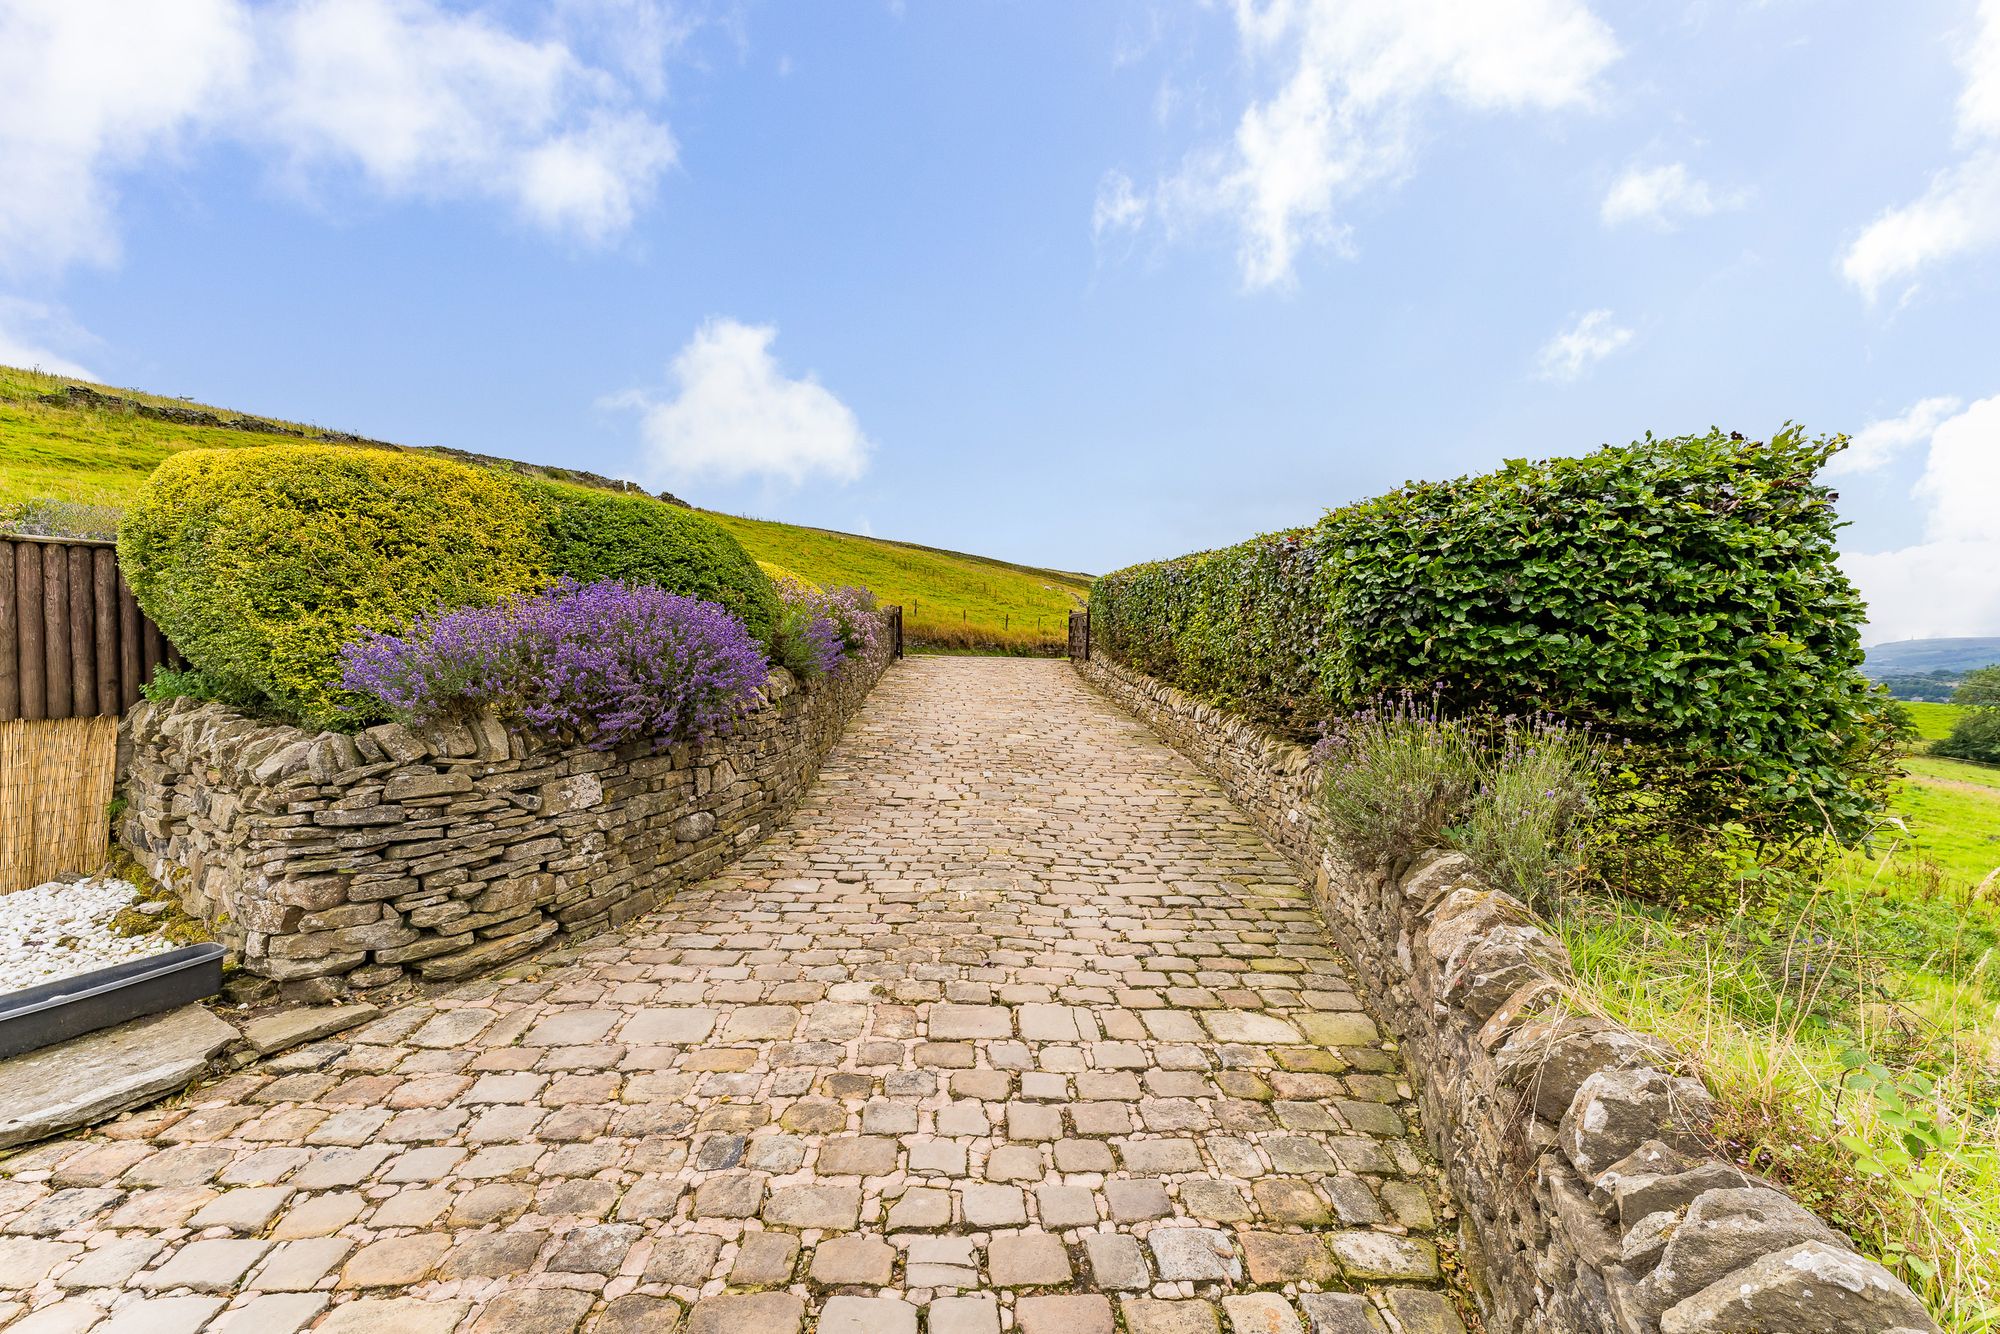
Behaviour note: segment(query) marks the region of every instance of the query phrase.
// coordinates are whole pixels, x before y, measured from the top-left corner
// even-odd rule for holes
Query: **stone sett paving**
[[[616,934],[380,1018],[362,1031],[266,1060],[185,1099],[0,1161],[0,1322],[10,1334],[282,1334],[292,1330],[557,1334],[572,1330],[868,1334],[1187,1334],[1457,1330],[1430,1241],[1438,1186],[1413,1147],[1409,1091],[1295,876],[1208,780],[1057,663],[944,658],[901,663],[884,678],[791,823],[725,874]]]

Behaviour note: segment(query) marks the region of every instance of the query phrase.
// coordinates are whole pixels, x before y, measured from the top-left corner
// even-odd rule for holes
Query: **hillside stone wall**
[[[1463,856],[1429,851],[1394,866],[1356,869],[1331,848],[1318,820],[1316,769],[1305,749],[1101,656],[1075,663],[1082,675],[1208,772],[1302,871],[1376,1010],[1403,1043],[1428,1140],[1460,1204],[1461,1255],[1490,1330],[1636,1334],[1933,1331],[1937,1328],[1908,1288],[1780,1191],[1712,1154],[1703,1140],[1714,1106],[1674,1051],[1573,1004],[1569,954],[1519,901],[1482,883]]]
[[[557,935],[586,936],[656,908],[676,887],[715,873],[779,824],[811,783],[828,751],[892,658],[885,635],[882,648],[831,678],[803,687],[784,669],[773,670],[753,710],[726,736],[701,745],[597,751],[512,733],[493,717],[421,730],[390,723],[352,735],[310,732],[257,720],[225,706],[184,699],[135,707],[122,726],[120,840],[157,880],[176,889],[188,911],[210,925],[246,970],[272,980],[291,999],[320,1000],[415,978],[448,982],[520,957]]]

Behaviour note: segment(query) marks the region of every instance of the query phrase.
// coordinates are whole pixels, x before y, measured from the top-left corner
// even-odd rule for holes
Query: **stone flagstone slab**
[[[334,1006],[296,1008],[258,1017],[245,1023],[241,1031],[245,1042],[260,1056],[269,1055],[346,1030],[378,1017],[382,1011],[375,1005],[361,1003]]]
[[[0,1148],[29,1142],[102,1120],[186,1087],[218,1052],[238,1038],[237,1030],[198,1004],[168,1013],[141,1019],[0,1063]]]

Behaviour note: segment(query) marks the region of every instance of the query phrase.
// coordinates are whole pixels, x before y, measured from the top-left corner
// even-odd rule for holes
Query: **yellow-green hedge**
[[[372,720],[339,686],[341,647],[361,628],[391,630],[417,613],[488,603],[542,586],[548,579],[548,556],[537,512],[517,487],[497,474],[421,455],[333,446],[285,446],[180,452],[160,464],[120,527],[119,556],[137,599],[184,655],[227,697],[264,701],[298,721],[325,728]]]
[[[120,529],[120,558],[139,600],[218,695],[321,727],[355,726],[380,719],[378,704],[339,688],[342,647],[364,629],[394,631],[419,614],[491,603],[568,577],[583,584],[612,578],[719,603],[768,643],[779,611],[774,585],[729,532],[702,514],[647,497],[508,475],[424,454],[290,444],[247,449],[185,451],[158,467]]]

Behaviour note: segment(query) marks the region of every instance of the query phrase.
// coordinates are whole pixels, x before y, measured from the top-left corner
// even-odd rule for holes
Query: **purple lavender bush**
[[[883,632],[873,593],[864,588],[844,587],[822,590],[789,578],[776,581],[782,610],[773,637],[773,658],[806,681],[837,673],[848,660],[870,653],[877,647]]]
[[[399,635],[368,632],[342,649],[344,688],[377,697],[397,719],[422,724],[487,708],[546,736],[583,740],[597,750],[645,740],[657,745],[702,740],[728,731],[764,682],[768,666],[761,645],[745,626],[718,604],[615,581],[579,585],[567,579],[540,594],[492,606],[446,612],[420,618]]]

